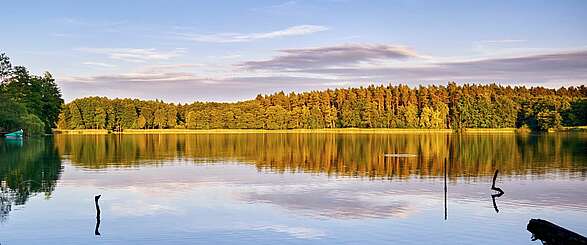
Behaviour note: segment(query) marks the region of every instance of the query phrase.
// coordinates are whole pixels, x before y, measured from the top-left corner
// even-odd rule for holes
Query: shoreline
[[[256,129],[126,129],[121,132],[116,132],[103,129],[54,129],[53,134],[78,135],[86,135],[129,134],[261,134],[259,133],[270,134],[301,133],[326,133],[349,134],[401,134],[440,133],[452,134],[457,132],[451,129],[435,129],[395,128],[339,128],[335,129],[282,129],[278,130]],[[489,133],[493,134],[498,133],[537,133],[532,132],[527,129],[509,128],[467,128],[460,132],[467,133],[474,133],[476,134]],[[587,132],[587,126],[579,126],[577,127],[564,127],[558,130],[551,130],[548,132]]]
[[[370,128],[339,128],[337,129],[287,129],[277,130],[255,129],[127,129],[120,132],[114,132],[103,129],[77,129],[73,130],[55,129],[53,134],[78,135],[95,135],[118,134],[198,134],[275,134],[298,133],[326,133],[349,134],[403,134],[438,133],[451,134],[456,132],[451,129],[400,129],[378,128],[374,129]],[[519,132],[514,128],[498,128],[494,129],[466,129],[465,133],[514,133]]]

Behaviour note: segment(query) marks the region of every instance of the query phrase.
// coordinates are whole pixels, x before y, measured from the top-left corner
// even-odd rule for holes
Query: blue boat
[[[17,131],[11,133],[5,134],[6,137],[15,138],[22,138],[24,134],[24,131],[21,129]]]

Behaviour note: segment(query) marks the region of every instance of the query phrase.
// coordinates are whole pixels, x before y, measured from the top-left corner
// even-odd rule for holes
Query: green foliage
[[[585,124],[587,90],[584,86],[578,87],[562,88],[558,90],[541,88],[507,87],[495,85],[458,85],[449,82],[448,86],[432,86],[412,88],[405,85],[393,86],[377,86],[286,94],[282,92],[264,96],[260,95],[253,100],[231,103],[205,103],[199,102],[183,105],[168,104],[157,100],[147,101],[93,97],[77,99],[65,106],[61,117],[64,121],[59,123],[59,127],[64,129],[105,128],[114,130],[139,128],[238,129],[307,129],[356,127],[361,128],[418,128],[437,129],[450,128],[454,129],[467,128],[511,128],[527,125],[534,130],[545,130],[563,125],[574,125]],[[104,111],[106,120],[104,125]]]
[[[59,117],[63,103],[61,97],[61,93],[51,74],[46,72],[41,76],[30,75],[26,68],[21,66],[12,67],[8,58],[5,54],[0,54],[0,131],[10,131],[22,128],[31,128],[34,132],[27,132],[27,134],[39,134],[45,132],[50,133],[52,128],[55,127]],[[42,126],[41,131],[37,130],[38,125]],[[29,122],[28,120],[34,120]]]
[[[526,125],[536,131],[547,131],[552,128],[559,128],[563,125],[563,121],[566,123],[565,126],[574,126],[581,125],[582,122],[576,117],[574,113],[570,113],[572,109],[570,101],[574,98],[556,96],[552,95],[545,96],[539,96],[528,100],[524,100],[521,104],[521,110],[519,111],[518,126]],[[577,101],[581,101],[582,99],[576,97]],[[561,114],[565,115],[564,120]]]
[[[145,116],[144,115],[140,115],[137,120],[137,127],[140,129],[144,129],[146,125],[147,121]]]
[[[536,114],[536,124],[537,128],[541,131],[547,131],[552,128],[560,128],[561,126],[561,118],[560,114],[556,111],[552,111],[549,110],[545,111],[541,111]]]
[[[9,77],[12,73],[12,65],[11,65],[9,57],[4,54],[5,53],[0,53],[0,84],[3,84]]]
[[[43,121],[35,115],[33,114],[25,114],[20,118],[21,120],[22,129],[24,130],[27,135],[39,135],[43,133],[44,131],[45,125]]]
[[[266,123],[266,128],[269,129],[284,129],[287,127],[287,123],[289,120],[287,112],[284,108],[279,105],[275,105],[277,106],[271,106],[267,109],[266,116],[267,114]],[[317,125],[317,120],[319,119],[313,119],[313,124]]]
[[[25,106],[17,102],[13,99],[2,93],[0,93],[0,130],[4,129],[5,130],[13,130],[19,128],[21,124],[21,119],[23,116],[28,114]]]
[[[570,126],[576,126],[587,125],[587,98],[579,98],[572,101],[568,109],[562,112],[564,120],[564,124]]]

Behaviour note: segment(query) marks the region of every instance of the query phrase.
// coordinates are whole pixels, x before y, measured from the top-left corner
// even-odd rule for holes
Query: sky
[[[36,75],[48,70],[56,79],[66,101],[85,96],[102,96],[125,98],[156,99],[180,103],[203,101],[231,102],[254,98],[258,94],[268,94],[280,91],[305,91],[364,86],[371,84],[406,84],[413,86],[432,84],[445,84],[449,81],[460,83],[496,83],[508,85],[544,86],[553,87],[587,85],[587,1],[542,1],[536,0],[502,1],[332,0],[180,1],[169,0],[163,1],[28,1],[3,1],[0,5],[0,51],[8,55],[14,65],[23,65]]]

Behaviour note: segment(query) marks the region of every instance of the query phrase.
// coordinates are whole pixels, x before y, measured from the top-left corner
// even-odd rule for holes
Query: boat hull
[[[24,134],[23,131],[24,130],[21,130],[17,131],[3,135],[6,137],[17,138],[22,138]]]

